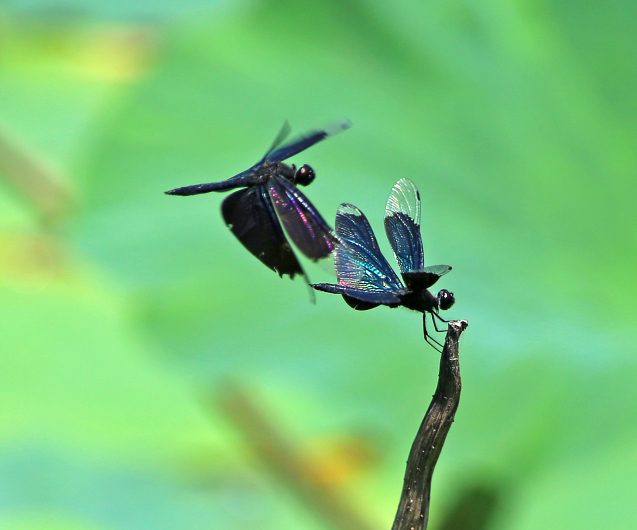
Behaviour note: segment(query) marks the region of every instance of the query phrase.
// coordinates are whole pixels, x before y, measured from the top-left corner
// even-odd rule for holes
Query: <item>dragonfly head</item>
[[[455,298],[453,293],[445,289],[443,289],[438,292],[437,297],[438,305],[441,310],[447,310],[452,307],[455,302]]]
[[[295,174],[294,179],[295,184],[299,184],[303,186],[307,186],[313,181],[315,177],[315,173],[313,169],[308,165],[304,164],[297,170]]]

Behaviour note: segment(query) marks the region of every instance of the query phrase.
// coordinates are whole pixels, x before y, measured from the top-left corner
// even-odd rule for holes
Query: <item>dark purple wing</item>
[[[283,178],[275,176],[268,181],[268,190],[279,217],[289,237],[304,255],[315,261],[328,256],[339,242],[332,234],[330,228],[318,211],[298,188]]]
[[[326,138],[347,129],[351,126],[351,122],[347,121],[343,121],[323,130],[311,131],[276,149],[275,148],[277,143],[273,144],[272,151],[266,154],[263,161],[274,162],[280,162],[297,154]],[[281,136],[280,132],[277,139]]]
[[[395,273],[381,252],[373,232],[364,214],[357,208],[350,204],[341,204],[338,210],[336,218],[336,234],[341,244],[335,248],[335,266],[339,285],[353,290],[349,294],[353,296],[353,291],[363,291],[369,293],[394,293],[397,297],[405,292],[404,287]]]
[[[422,270],[424,266],[424,257],[422,240],[420,230],[420,195],[415,185],[411,180],[402,178],[394,185],[390,193],[386,207],[384,224],[387,236],[402,274]]]
[[[266,187],[262,183],[251,187],[234,192],[224,199],[221,209],[224,220],[233,233],[246,248],[263,263],[281,276],[288,275],[293,278],[295,274],[306,275],[288,242],[274,210]]]

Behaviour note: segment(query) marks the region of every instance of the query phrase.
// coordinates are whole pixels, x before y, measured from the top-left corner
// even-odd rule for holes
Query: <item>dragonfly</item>
[[[281,276],[286,275],[293,279],[296,274],[301,274],[309,285],[309,280],[290,244],[285,233],[302,253],[313,261],[317,261],[330,255],[338,243],[329,226],[315,207],[297,186],[308,186],[315,178],[315,173],[311,166],[304,164],[297,169],[294,164],[286,164],[282,162],[315,144],[350,127],[350,121],[343,121],[323,130],[313,130],[283,145],[291,130],[287,120],[265,155],[255,164],[248,169],[226,180],[177,188],[164,192],[169,195],[188,196],[243,188],[232,193],[223,200],[221,210],[224,221],[243,246],[269,268]]]
[[[336,235],[340,242],[334,251],[338,284],[321,283],[310,285],[316,290],[342,295],[346,302],[356,310],[368,310],[381,305],[392,307],[402,306],[423,313],[423,329],[425,341],[439,351],[442,346],[427,330],[427,315],[431,315],[435,331],[441,332],[436,323],[437,319],[444,323],[449,322],[439,315],[439,311],[449,309],[455,302],[454,293],[442,288],[435,296],[429,289],[443,276],[453,268],[447,265],[424,266],[424,255],[420,227],[421,201],[418,189],[410,179],[402,178],[392,187],[386,207],[384,222],[386,233],[402,276],[402,282],[381,252],[373,231],[365,215],[356,206],[346,203],[341,204],[337,212],[335,224]]]

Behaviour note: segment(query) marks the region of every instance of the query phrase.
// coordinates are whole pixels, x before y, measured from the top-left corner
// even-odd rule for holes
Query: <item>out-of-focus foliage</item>
[[[636,517],[637,345],[635,208],[637,157],[637,17],[631,2],[441,2],[332,0],[175,3],[15,0],[0,8],[0,527],[24,529],[331,528],[333,504],[317,508],[316,492],[333,492],[369,528],[390,528],[398,499],[407,452],[436,383],[438,358],[422,340],[421,317],[402,309],[354,312],[337,297],[319,293],[313,306],[301,281],[280,280],[243,249],[223,224],[218,211],[222,196],[166,197],[161,192],[177,186],[225,179],[259,160],[285,118],[300,132],[347,116],[355,127],[295,157],[294,163],[311,163],[318,177],[306,193],[329,220],[340,202],[352,202],[365,211],[389,256],[381,224],[390,187],[402,176],[416,181],[423,199],[423,234],[427,264],[450,263],[454,269],[440,284],[454,291],[458,302],[446,316],[470,320],[460,350],[465,392],[433,480],[431,528],[455,528],[463,514],[491,529],[632,528]],[[237,409],[228,405],[228,388],[238,388],[264,419],[263,443],[280,444],[281,459],[266,460]],[[306,262],[312,280],[330,281],[331,271]],[[292,479],[283,468],[293,454],[298,466]]]

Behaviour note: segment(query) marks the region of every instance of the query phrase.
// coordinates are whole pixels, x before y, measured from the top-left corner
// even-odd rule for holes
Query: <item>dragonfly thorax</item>
[[[280,176],[292,182],[295,174],[295,166],[291,166],[280,162],[267,162],[258,167],[253,175],[254,183],[266,183],[271,177]]]
[[[438,299],[427,289],[421,289],[423,290],[409,291],[401,297],[401,305],[413,310],[420,312],[437,312],[439,307]]]
[[[433,312],[438,313],[439,310],[448,310],[455,302],[455,298],[452,292],[445,289],[440,290],[436,296],[428,289],[423,289],[418,291],[410,291],[403,295],[401,299],[401,304],[410,309],[421,312]]]

